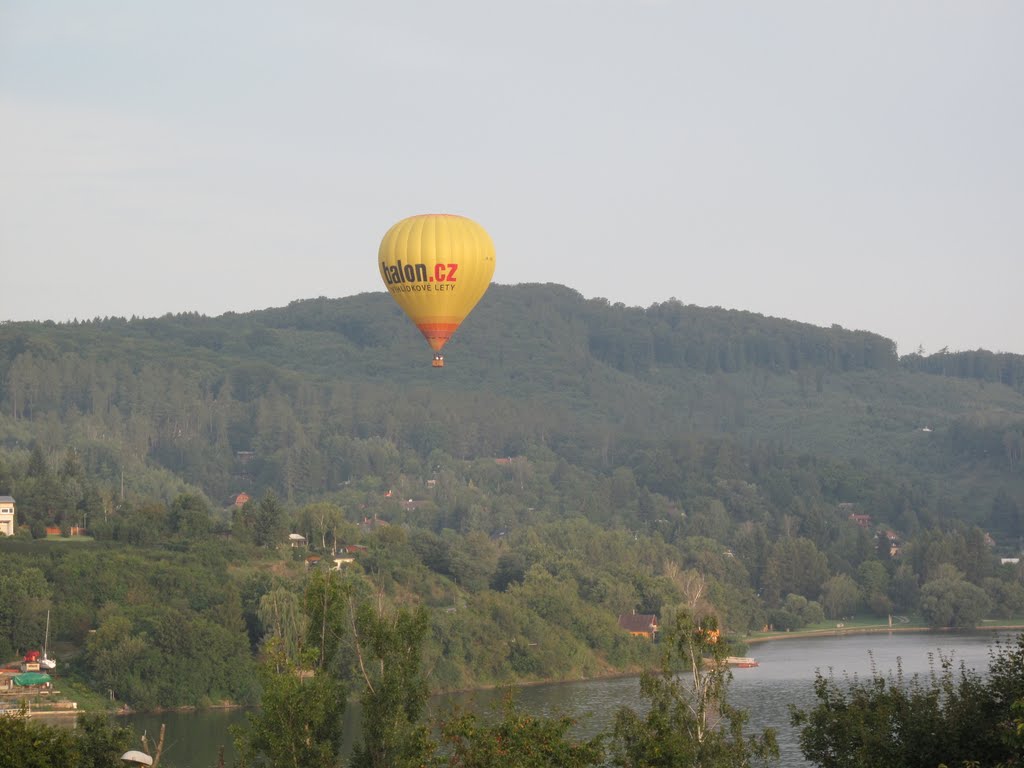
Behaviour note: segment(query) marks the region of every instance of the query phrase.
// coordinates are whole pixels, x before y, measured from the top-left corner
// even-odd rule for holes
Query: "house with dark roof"
[[[382,527],[386,527],[390,525],[388,522],[379,518],[375,514],[372,519],[364,515],[362,522],[358,525],[363,532],[370,532]]]
[[[655,639],[659,628],[657,616],[653,614],[638,614],[634,612],[630,614],[623,614],[618,617],[618,623],[620,627],[634,636],[643,637],[650,640]]]

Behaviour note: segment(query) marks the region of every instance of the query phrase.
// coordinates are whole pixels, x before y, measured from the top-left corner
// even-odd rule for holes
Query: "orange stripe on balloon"
[[[439,351],[455,332],[458,327],[459,323],[418,323],[417,326],[430,345],[435,351]]]

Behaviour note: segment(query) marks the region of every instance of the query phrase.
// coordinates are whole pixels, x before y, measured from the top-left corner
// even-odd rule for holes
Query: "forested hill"
[[[852,460],[902,473],[905,480],[937,482],[955,498],[970,499],[974,519],[983,519],[994,492],[1016,484],[1024,410],[1021,357],[972,352],[969,365],[958,354],[898,359],[894,342],[875,333],[820,327],[749,313],[668,302],[641,309],[585,298],[567,287],[548,285],[493,286],[447,348],[447,368],[431,369],[429,347],[385,293],[297,301],[286,307],[211,318],[188,313],[151,319],[106,318],[72,323],[6,323],[0,327],[1,430],[6,449],[24,449],[35,440],[52,454],[73,446],[94,475],[114,477],[127,465],[139,491],[165,497],[184,480],[218,501],[244,485],[254,491],[273,487],[288,499],[309,500],[364,472],[386,477],[389,470],[379,450],[413,453],[425,462],[435,450],[459,459],[518,455],[542,447],[569,463],[599,472],[645,467],[650,488],[676,496],[685,473],[650,470],[654,454],[668,449],[678,461],[680,441],[725,439],[739,446],[767,446],[828,459]]]
[[[418,604],[429,613],[431,683],[436,689],[604,674],[644,664],[651,647],[621,631],[616,618],[632,611],[665,617],[680,607],[716,614],[730,633],[821,626],[850,615],[919,615],[927,625],[963,627],[1024,616],[1024,572],[999,560],[1020,553],[1024,539],[1024,400],[1019,381],[1020,360],[981,353],[898,359],[893,342],[879,335],[669,302],[642,309],[609,304],[556,285],[494,286],[445,350],[446,367],[434,370],[428,345],[385,293],[296,302],[286,307],[242,314],[0,325],[0,495],[16,498],[16,536],[1,539],[0,659],[37,645],[52,607],[55,638],[81,651],[71,670],[95,690],[141,707],[252,700],[255,680],[249,655],[285,639],[298,659],[312,590],[345,561],[345,588],[385,596],[391,605]],[[353,658],[346,656],[342,678],[358,680]]]

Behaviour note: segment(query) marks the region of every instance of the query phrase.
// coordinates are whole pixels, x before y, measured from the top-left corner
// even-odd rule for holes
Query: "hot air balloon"
[[[495,249],[490,237],[479,224],[462,216],[443,214],[424,214],[403,219],[390,228],[383,238],[379,250],[380,274],[390,295],[419,329],[435,352],[433,367],[443,367],[444,359],[441,350],[486,291],[492,278],[495,266]]]

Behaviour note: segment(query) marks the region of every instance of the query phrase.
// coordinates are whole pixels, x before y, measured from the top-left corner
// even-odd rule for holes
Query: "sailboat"
[[[48,657],[48,644],[49,634],[50,614],[48,609],[47,611],[46,630],[42,656],[39,660],[40,671],[49,672],[53,672],[56,667],[56,660]]]

